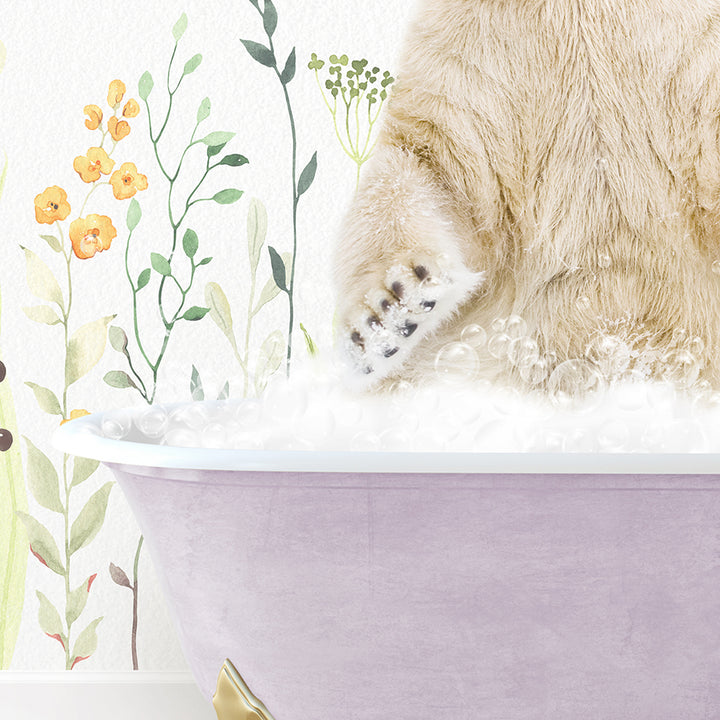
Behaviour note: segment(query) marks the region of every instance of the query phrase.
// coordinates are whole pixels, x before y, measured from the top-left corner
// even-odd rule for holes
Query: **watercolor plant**
[[[221,205],[234,204],[244,193],[232,187],[217,192],[210,197],[196,197],[197,193],[211,172],[220,167],[241,167],[249,161],[244,156],[236,153],[223,155],[220,160],[215,160],[234,136],[231,132],[215,131],[196,139],[198,128],[210,115],[211,103],[207,97],[202,100],[197,111],[195,125],[188,143],[174,161],[160,155],[160,145],[171,118],[174,100],[184,79],[199,67],[203,57],[198,53],[186,61],[176,81],[171,81],[179,42],[187,27],[187,16],[183,13],[171,31],[175,41],[166,74],[167,107],[160,125],[153,127],[153,116],[148,99],[155,85],[149,70],[139,80],[138,92],[147,110],[148,130],[158,168],[167,182],[166,201],[171,231],[170,255],[150,252],[150,266],[142,270],[134,281],[129,266],[129,255],[132,236],[141,220],[142,212],[138,202],[131,203],[126,218],[128,233],[125,256],[125,271],[131,288],[135,343],[150,376],[147,384],[133,361],[127,335],[121,327],[114,326],[109,330],[112,347],[126,357],[129,371],[117,370],[106,373],[104,381],[115,388],[134,388],[147,403],[152,403],[156,394],[158,373],[174,329],[180,321],[199,321],[209,312],[209,308],[194,305],[187,307],[186,302],[191,292],[197,269],[209,263],[213,258],[205,257],[196,262],[199,245],[198,233],[188,227],[183,229],[189,210],[201,202],[214,202]],[[151,283],[153,270],[157,281],[157,309],[165,331],[156,354],[151,353],[141,335],[139,327],[139,296]],[[195,147],[203,147],[205,155],[205,170],[188,195],[178,200],[176,189],[188,152]],[[185,285],[177,274],[177,250],[181,238],[182,251],[189,266],[189,277]],[[168,297],[168,285],[179,293],[179,297]]]
[[[137,100],[129,99],[123,104],[126,87],[119,79],[109,84],[107,102],[113,113],[103,124],[104,112],[98,105],[85,105],[85,127],[99,134],[99,142],[74,160],[73,169],[89,187],[77,217],[65,228],[64,224],[72,210],[66,191],[57,185],[51,186],[36,196],[33,204],[37,223],[51,226],[56,232],[40,235],[54,253],[62,256],[65,292],[49,265],[31,249],[21,246],[25,256],[27,282],[31,293],[46,303],[22,308],[29,319],[40,324],[62,327],[64,380],[61,393],[34,382],[26,381],[42,411],[63,418],[62,423],[85,414],[88,410],[70,409],[69,392],[72,386],[91,371],[104,354],[109,326],[115,315],[93,319],[71,332],[76,308],[73,302],[73,267],[77,260],[86,261],[110,249],[117,232],[109,216],[93,213],[85,214],[85,208],[92,195],[104,186],[109,186],[115,199],[122,202],[147,188],[147,179],[132,162],[125,162],[116,170],[113,156],[119,143],[131,133],[129,119],[136,117],[140,110]],[[65,654],[65,668],[71,669],[94,652],[97,646],[97,627],[103,617],[94,618],[72,641],[73,627],[84,611],[97,572],[74,587],[72,565],[75,554],[90,544],[102,528],[113,483],[108,481],[93,493],[78,513],[73,513],[74,491],[94,474],[99,462],[75,456],[70,472],[70,456],[64,453],[59,472],[45,453],[25,436],[27,452],[27,480],[31,493],[40,506],[63,518],[63,536],[58,543],[46,526],[27,512],[18,512],[27,532],[32,554],[50,571],[63,578],[65,591],[64,614],[40,589],[36,592],[39,602],[39,623],[43,632],[61,645]]]
[[[15,408],[9,382],[4,382],[6,375],[6,366],[0,360],[0,671],[10,667],[19,630],[25,594],[25,582],[28,554],[27,538],[17,514],[18,511],[27,512],[27,498],[19,444],[13,442],[13,431],[17,426]],[[0,176],[0,198],[3,192],[7,171],[8,161],[6,156]],[[4,68],[6,53],[4,45],[0,41],[0,71]]]
[[[356,165],[356,191],[359,186],[361,166],[371,157],[376,143],[371,143],[374,127],[381,113],[384,104],[388,97],[389,89],[394,80],[389,71],[384,71],[380,78],[380,68],[376,66],[369,69],[367,59],[357,59],[350,61],[348,55],[330,55],[326,79],[322,85],[319,73],[326,65],[325,61],[318,58],[317,53],[312,53],[308,68],[314,71],[317,83],[326,106],[331,114],[337,138],[343,150]]]
[[[248,0],[261,16],[265,33],[267,37],[267,45],[246,39],[240,39],[251,58],[261,65],[273,70],[282,88],[290,126],[292,143],[292,210],[293,242],[289,274],[280,253],[273,246],[268,246],[274,280],[278,288],[288,296],[289,314],[286,359],[286,373],[289,377],[291,361],[294,320],[294,296],[298,239],[297,228],[297,215],[299,199],[311,186],[316,174],[317,166],[317,152],[315,152],[298,176],[297,169],[297,132],[288,87],[296,74],[296,51],[294,47],[287,57],[281,71],[272,39],[278,23],[278,14],[272,0]]]
[[[247,397],[251,380],[256,396],[261,395],[269,379],[279,368],[282,363],[284,352],[284,338],[280,330],[275,330],[269,333],[261,345],[254,367],[250,364],[250,351],[252,324],[259,311],[280,294],[281,290],[272,276],[268,278],[256,300],[256,293],[258,268],[266,241],[268,222],[266,209],[258,199],[251,199],[247,219],[247,244],[250,273],[250,286],[248,298],[243,351],[239,350],[235,332],[230,304],[225,293],[219,284],[215,282],[207,283],[205,291],[205,300],[210,309],[210,316],[228,340],[233,350],[235,357],[243,372],[243,397]],[[283,253],[281,259],[287,275],[291,261],[290,253]],[[199,377],[191,389],[194,399],[203,399],[198,392]]]

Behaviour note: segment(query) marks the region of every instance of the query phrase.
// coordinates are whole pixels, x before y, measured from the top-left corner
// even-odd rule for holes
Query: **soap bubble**
[[[379,440],[380,446],[383,450],[392,451],[407,451],[413,448],[413,439],[411,434],[403,428],[389,428],[380,433]]]
[[[201,443],[203,447],[210,448],[221,448],[226,446],[227,436],[227,430],[224,424],[216,422],[211,422],[206,425],[201,434]]]
[[[135,423],[140,432],[149,438],[157,438],[162,436],[165,432],[168,426],[169,419],[167,411],[164,407],[158,405],[154,405],[142,411],[135,419]]]
[[[173,410],[170,415],[170,421],[174,424],[183,424],[192,429],[200,431],[208,421],[208,410],[200,403],[193,403],[185,404]]]
[[[577,409],[590,410],[599,399],[600,393],[605,385],[602,375],[594,364],[586,360],[578,359],[570,359],[557,366],[551,374],[548,383],[548,390],[554,404],[560,409]]]
[[[495,333],[490,338],[488,342],[488,352],[497,359],[505,359],[507,358],[510,345],[512,338],[505,333]]]
[[[675,384],[679,388],[683,389],[688,388],[697,380],[700,372],[700,363],[696,357],[688,351],[683,349],[668,352],[663,358],[664,369],[662,374],[664,379]]]
[[[484,328],[476,324],[470,324],[463,329],[461,333],[461,341],[469,345],[477,350],[484,348],[487,342],[487,334]]]
[[[659,410],[664,410],[674,405],[677,394],[676,387],[670,382],[654,382],[647,385],[647,396],[649,401],[652,406]]]
[[[451,384],[464,383],[475,378],[479,370],[479,359],[473,347],[464,342],[451,342],[444,346],[437,354],[435,358],[435,372],[442,381]]]
[[[103,436],[109,439],[116,440],[120,440],[126,437],[130,432],[132,424],[131,414],[127,412],[117,411],[102,419],[101,426],[101,431]]]
[[[666,438],[666,448],[672,452],[685,453],[703,451],[705,444],[705,438],[701,425],[696,421],[688,419],[683,419],[674,421],[668,425],[665,432]]]
[[[505,322],[504,333],[508,335],[512,340],[526,335],[527,331],[527,323],[520,315],[510,315]]]
[[[539,357],[539,350],[537,342],[532,338],[526,336],[522,336],[512,340],[509,347],[508,356],[511,362],[515,365],[519,366],[537,361]]]
[[[700,357],[703,353],[705,349],[705,343],[700,337],[696,336],[691,339],[688,344],[687,350],[696,357]]]
[[[630,364],[631,352],[627,344],[621,339],[614,335],[607,335],[599,333],[592,338],[585,351],[586,357],[597,366],[606,378],[611,379],[623,373]]]
[[[491,327],[492,331],[496,333],[500,333],[504,332],[506,323],[506,319],[502,318],[496,318],[491,322]]]
[[[260,450],[264,449],[264,440],[260,433],[256,431],[241,430],[241,431],[234,433],[230,438],[230,443],[233,448],[237,449],[256,450]]]
[[[173,428],[168,431],[163,438],[162,444],[173,447],[198,447],[201,445],[199,433],[190,429],[184,428]]]
[[[535,386],[545,381],[549,374],[550,370],[550,365],[546,357],[539,357],[535,359],[528,357],[523,360],[519,365],[519,371],[521,378],[531,386]]]
[[[250,429],[257,427],[261,417],[261,405],[258,400],[251,399],[241,401],[237,406],[235,413],[235,418],[241,427]]]
[[[378,435],[367,430],[363,430],[354,435],[351,441],[351,449],[354,451],[377,451],[381,449],[381,443]]]

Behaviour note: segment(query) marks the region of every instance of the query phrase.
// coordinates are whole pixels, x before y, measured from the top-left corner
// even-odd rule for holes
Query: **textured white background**
[[[225,151],[246,154],[251,164],[239,169],[223,168],[208,185],[205,197],[225,187],[240,187],[246,194],[236,205],[200,204],[187,217],[200,239],[199,256],[212,255],[216,260],[199,271],[191,303],[202,305],[205,282],[219,281],[231,302],[238,334],[241,338],[249,283],[245,224],[249,199],[256,196],[268,207],[268,242],[282,252],[292,247],[289,128],[281,88],[273,72],[251,60],[238,39],[264,40],[260,17],[247,0],[191,0],[156,3],[139,0],[121,2],[6,0],[0,7],[0,38],[7,48],[7,63],[0,77],[0,151],[7,152],[9,167],[5,191],[0,203],[1,236],[2,352],[15,399],[20,435],[27,435],[59,465],[60,457],[48,444],[57,419],[40,412],[25,380],[62,390],[62,329],[29,322],[20,308],[39,303],[27,290],[22,244],[34,249],[63,278],[62,257],[51,252],[38,235],[52,229],[34,222],[33,199],[48,186],[58,184],[67,190],[75,215],[88,189],[72,169],[73,158],[97,143],[97,135],[84,128],[83,106],[93,103],[105,108],[109,80],[120,78],[137,100],[137,79],[148,69],[156,80],[150,103],[159,115],[164,73],[173,43],[171,28],[184,11],[190,24],[179,46],[178,67],[198,51],[204,56],[200,68],[184,80],[162,152],[175,159],[192,131],[199,102],[209,95],[213,111],[201,129],[237,132]],[[300,169],[318,149],[318,170],[314,185],[300,201],[296,313],[325,352],[331,348],[332,303],[327,261],[344,210],[353,195],[355,166],[341,151],[308,63],[311,51],[325,58],[334,51],[364,58],[396,74],[401,40],[414,3],[371,0],[362,3],[276,0],[280,20],[274,40],[280,58],[297,45],[298,70],[290,88],[298,132]],[[111,560],[130,572],[138,530],[118,488],[113,489],[104,528],[91,545],[74,555],[73,587],[92,572],[100,573],[77,629],[101,614],[98,650],[78,670],[124,671],[130,669],[131,592],[112,583],[107,568]],[[73,262],[75,320],[78,325],[101,316],[117,313],[116,323],[129,330],[132,320],[129,290],[123,268],[126,203],[118,203],[104,187],[92,197],[86,211],[110,215],[119,234],[111,249],[86,262]],[[199,324],[180,323],[168,348],[159,398],[187,397],[191,363],[198,367],[209,394],[240,375],[226,340],[208,317]],[[131,159],[149,179],[150,189],[138,195],[144,217],[133,237],[131,265],[135,275],[149,264],[149,251],[169,253],[165,182],[156,168],[147,134],[145,109],[113,156],[119,163]],[[29,558],[26,601],[13,670],[60,670],[64,664],[61,649],[38,628],[36,588],[63,607],[62,579]],[[173,671],[186,669],[146,552],[142,557],[139,651],[141,670]],[[109,348],[99,366],[70,389],[71,406],[92,411],[139,402],[136,394],[106,387],[100,378],[109,370],[123,368],[122,358]],[[287,327],[287,303],[279,298],[257,322],[252,344],[257,349],[268,330]],[[73,514],[110,475],[104,469],[72,494]],[[62,528],[30,497],[30,510],[59,536]],[[266,250],[259,271],[259,289],[271,272]],[[301,335],[297,332],[294,353],[305,354]]]

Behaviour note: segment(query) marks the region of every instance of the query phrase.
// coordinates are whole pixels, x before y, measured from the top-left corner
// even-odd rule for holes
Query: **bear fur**
[[[473,323],[490,330],[493,320],[515,314],[526,320],[529,335],[554,366],[570,358],[586,358],[588,346],[597,335],[613,335],[633,350],[631,366],[652,377],[664,372],[674,353],[693,351],[703,379],[717,385],[720,378],[720,128],[720,0],[420,0],[376,146],[350,210],[334,256],[339,344],[364,384],[385,386],[400,378],[417,381],[429,376],[438,351]],[[518,374],[509,362],[484,355],[482,374],[489,378]]]

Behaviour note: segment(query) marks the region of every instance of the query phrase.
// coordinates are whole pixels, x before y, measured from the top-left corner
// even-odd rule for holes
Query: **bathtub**
[[[53,441],[64,452],[100,459],[112,470],[138,520],[165,593],[184,652],[202,692],[211,699],[226,659],[230,659],[247,706],[219,717],[288,720],[657,720],[715,720],[720,715],[720,456],[714,454],[516,454],[253,451],[175,447],[101,437],[97,431],[106,415],[91,415],[62,425]]]

